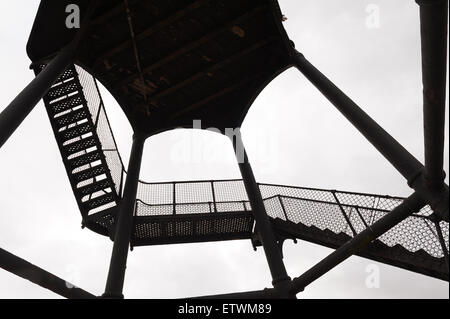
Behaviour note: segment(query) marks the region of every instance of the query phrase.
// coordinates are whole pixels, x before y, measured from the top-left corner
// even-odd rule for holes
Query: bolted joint
[[[449,189],[447,185],[442,181],[439,183],[431,182],[426,178],[426,174],[422,170],[422,174],[415,179],[410,185],[420,196],[433,210],[437,218],[444,221],[449,222]]]
[[[441,171],[441,172],[442,173],[437,176],[429,176],[431,175],[427,173],[429,172],[425,172],[424,177],[424,182],[429,186],[427,187],[432,187],[432,188],[441,186],[443,182],[444,182],[446,177],[446,173],[445,171]]]
[[[284,279],[274,280],[272,283],[276,292],[277,296],[282,299],[296,299],[295,294],[292,290],[291,288],[292,286],[292,282],[290,277],[282,278]]]

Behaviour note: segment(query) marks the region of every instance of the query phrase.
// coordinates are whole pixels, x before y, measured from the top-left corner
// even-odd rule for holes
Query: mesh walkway
[[[95,79],[80,67],[76,66],[68,69],[57,81],[44,100],[60,151],[83,218],[83,224],[95,232],[112,237],[114,231],[114,221],[121,195],[126,173],[110,127],[103,102]],[[242,180],[155,183],[139,182],[132,240],[132,246],[240,239],[255,239],[254,222]],[[338,247],[371,225],[402,202],[403,198],[347,192],[266,184],[259,184],[267,211],[271,218],[280,241],[287,238],[297,238],[333,248]],[[359,255],[421,273],[448,280],[448,270],[444,261],[444,251],[449,249],[448,222],[435,223],[431,217],[431,210],[428,206],[411,216],[379,238]],[[40,66],[35,69],[38,73],[44,66]]]

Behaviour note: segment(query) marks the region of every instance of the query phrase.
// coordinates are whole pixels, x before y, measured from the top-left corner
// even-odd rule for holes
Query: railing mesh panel
[[[337,234],[343,233],[354,237],[354,232],[359,233],[374,223],[400,204],[404,199],[395,197],[298,187],[260,184],[260,188],[267,212],[271,217],[318,228],[322,230],[327,229]],[[250,211],[251,209],[243,182],[239,180],[163,183],[148,183],[140,182],[138,187],[136,216],[158,216],[178,214],[212,214],[217,213]],[[433,212],[428,205],[419,212],[408,218],[381,236],[379,240],[389,246],[401,245],[408,250],[414,252],[422,249],[434,257],[443,257],[442,245],[449,246],[449,224],[442,221],[439,225],[445,242],[440,241],[436,226],[428,217]],[[123,184],[126,173],[115,142],[95,79],[81,68],[77,67],[80,79],[93,121],[96,125],[96,130],[102,145],[102,150],[105,157],[119,196],[122,192]],[[168,225],[168,233],[174,233],[191,231],[192,226],[191,222],[181,222]],[[149,225],[139,225],[141,232],[152,236],[161,231]],[[230,225],[223,224],[224,229]],[[222,229],[215,224],[216,229]]]
[[[79,66],[75,66],[79,76],[80,82],[83,88],[83,92],[88,105],[89,110],[91,114],[92,120],[96,127],[96,131],[102,146],[102,150],[109,168],[115,186],[116,190],[120,197],[121,192],[121,188],[123,181],[123,174],[124,168],[116,142],[115,142],[114,137],[107,115],[104,104],[99,91],[95,78]]]

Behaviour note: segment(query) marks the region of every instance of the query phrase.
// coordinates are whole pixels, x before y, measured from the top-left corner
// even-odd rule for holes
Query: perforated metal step
[[[116,192],[116,188],[102,150],[102,146],[97,134],[95,125],[90,112],[76,68],[72,65],[61,75],[44,97],[44,102],[67,173],[83,219],[87,219],[91,210],[96,209],[96,213],[106,210],[116,209],[119,201],[119,197]],[[35,73],[38,74],[46,65],[35,66]]]

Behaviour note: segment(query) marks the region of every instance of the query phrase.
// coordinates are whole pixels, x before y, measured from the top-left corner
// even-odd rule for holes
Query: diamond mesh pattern
[[[185,183],[181,182],[176,184],[175,190],[176,196],[176,203],[196,203],[213,202],[212,187],[211,182],[205,182]]]
[[[121,188],[124,176],[124,168],[107,116],[103,102],[95,78],[79,66],[75,66],[79,76],[79,78],[92,120],[95,125],[96,132],[101,144],[104,156],[114,183],[116,192],[121,196]]]
[[[337,234],[341,232],[351,236],[352,233],[338,205],[334,204],[326,204],[317,202],[285,197],[283,201],[289,221],[293,222],[297,224],[300,223],[309,227],[314,226],[322,230],[328,229]],[[272,212],[268,214],[272,216]]]

